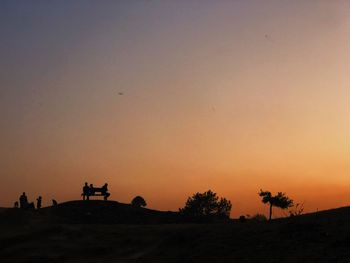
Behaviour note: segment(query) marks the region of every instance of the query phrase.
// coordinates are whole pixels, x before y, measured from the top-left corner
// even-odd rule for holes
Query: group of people
[[[33,209],[34,211],[35,207],[34,202],[29,202],[25,192],[23,192],[21,196],[19,198],[19,203],[17,200],[14,205],[15,208],[28,209]],[[36,200],[36,208],[39,209],[42,207],[42,198],[40,195]],[[52,205],[55,206],[58,204],[56,200],[54,199],[52,199]]]
[[[108,184],[106,183],[100,188],[92,186],[94,185],[92,184],[88,185],[87,181],[83,187],[83,191],[82,196],[83,196],[83,200],[89,200],[89,197],[92,196],[96,195],[96,193],[101,193],[98,195],[104,196],[104,200],[107,200],[110,195],[110,193],[108,193]]]
[[[110,195],[110,193],[108,193],[108,184],[106,183],[101,187],[94,187],[93,184],[88,185],[87,181],[83,188],[83,194],[82,192],[83,200],[89,200],[89,197],[98,195],[104,197],[104,200],[107,200]],[[34,210],[35,208],[34,202],[29,202],[27,196],[25,192],[23,192],[21,196],[19,198],[19,203],[17,200],[14,204],[14,207],[17,208],[26,209],[30,209]],[[42,198],[40,195],[36,200],[36,209],[41,209],[42,205]],[[56,206],[58,204],[56,200],[52,198],[52,206]]]

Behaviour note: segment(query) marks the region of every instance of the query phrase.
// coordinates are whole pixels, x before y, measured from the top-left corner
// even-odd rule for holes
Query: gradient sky
[[[232,216],[266,211],[257,194],[260,189],[285,192],[297,202],[304,202],[307,212],[350,204],[350,5],[349,1],[70,1],[10,1],[0,1],[0,206],[11,206],[24,190],[33,201],[40,193],[46,206],[53,197],[60,202],[79,198],[84,181],[98,185],[109,182],[112,199],[127,203],[136,195],[142,195],[152,209],[175,210],[184,205],[186,198],[196,192],[211,189],[233,202]]]

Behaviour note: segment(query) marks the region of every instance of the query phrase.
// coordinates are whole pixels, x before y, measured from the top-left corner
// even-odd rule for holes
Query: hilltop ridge
[[[244,223],[234,220],[211,224],[186,224],[177,212],[165,212],[143,208],[137,208],[113,201],[70,201],[54,207],[43,208],[39,211],[26,211],[10,208],[0,213],[0,257],[3,262],[137,262],[170,262],[194,262],[211,263],[234,262],[318,262],[350,262],[350,207],[344,207],[293,217],[276,219],[269,223],[251,220]]]
[[[45,207],[34,211],[11,208],[5,209],[0,218],[0,222],[29,222],[33,220],[48,223],[52,223],[97,224],[160,224],[183,223],[189,222],[196,223],[223,222],[229,221],[229,219],[212,217],[194,217],[184,216],[178,212],[170,211],[162,211],[146,208],[133,206],[129,204],[122,203],[115,201],[89,200],[90,201],[75,200],[58,204],[57,206]]]
[[[69,201],[54,207],[47,207],[37,211],[24,211],[20,209],[9,208],[0,213],[0,257],[3,262],[136,262],[175,262],[200,262],[204,263],[241,262],[318,262],[349,262],[350,258],[350,207],[344,207],[293,217],[276,219],[269,223],[250,220],[244,223],[235,220],[223,221],[212,224],[190,224],[176,212],[165,212],[143,208],[137,208],[113,201]]]
[[[130,204],[121,203],[116,201],[90,200],[88,201],[77,200],[73,200],[61,203],[54,207],[53,206],[45,207],[37,211],[24,211],[20,209],[0,207],[0,222],[18,222],[31,221],[31,219],[56,223],[81,223],[124,224],[155,224],[184,223],[189,222],[193,223],[200,222],[204,223],[213,222],[231,222],[236,219],[225,220],[198,218],[191,218],[182,216],[179,212],[171,211],[162,211],[140,207],[135,207]],[[298,220],[308,221],[311,220],[331,220],[338,219],[350,221],[350,206],[335,208],[307,213],[297,216]],[[275,221],[285,221],[292,220],[288,217],[272,219]]]

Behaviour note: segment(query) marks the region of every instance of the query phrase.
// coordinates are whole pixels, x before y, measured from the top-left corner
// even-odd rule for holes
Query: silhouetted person
[[[28,200],[26,195],[25,192],[23,192],[19,199],[20,203],[20,208],[24,209],[28,207]]]
[[[107,200],[110,195],[110,193],[108,193],[108,184],[106,183],[102,186],[101,190],[101,194],[104,196],[104,200]]]
[[[52,206],[57,206],[58,204],[56,200],[54,199],[52,199]]]
[[[14,204],[14,208],[18,208],[19,206],[19,204],[17,200]]]
[[[107,195],[106,194],[108,190],[108,184],[106,183],[102,186],[101,191],[101,192],[103,195]]]
[[[95,193],[95,189],[93,185],[94,184],[90,184],[89,190],[89,194],[92,195]]]
[[[37,209],[40,209],[42,206],[42,198],[40,195],[37,199]]]
[[[87,182],[85,182],[85,184],[83,188],[83,200],[89,200],[90,191],[90,187],[89,187]]]

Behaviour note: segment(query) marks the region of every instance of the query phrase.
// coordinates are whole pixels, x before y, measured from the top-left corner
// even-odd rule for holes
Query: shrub
[[[292,217],[301,215],[304,211],[304,203],[298,203],[292,208],[294,209],[291,209],[287,212],[289,212],[289,216]]]
[[[140,196],[136,196],[131,202],[131,205],[135,207],[146,207],[146,205],[147,205],[145,200],[144,198]]]
[[[192,196],[188,198],[184,208],[179,209],[180,213],[191,216],[212,216],[229,217],[232,206],[231,202],[225,198],[219,198],[216,193],[209,190],[203,193],[197,193]]]
[[[242,223],[246,222],[247,218],[246,220],[246,216],[242,215],[239,217],[239,221]]]

